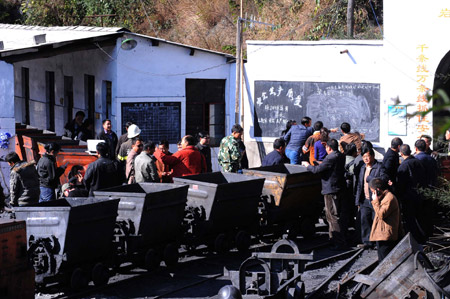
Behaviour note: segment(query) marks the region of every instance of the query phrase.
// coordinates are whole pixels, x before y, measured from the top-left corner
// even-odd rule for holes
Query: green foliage
[[[227,52],[225,53],[229,53],[235,56],[236,54],[236,46],[234,45],[226,45],[222,46],[222,51]]]
[[[12,1],[0,0],[0,23],[7,23],[9,24],[18,23],[21,21],[20,6],[20,2],[16,1]]]
[[[347,1],[341,1],[337,0],[329,1],[322,1],[322,8],[319,0],[317,0],[315,10],[313,17],[318,15],[311,30],[305,37],[306,40],[335,39],[347,39],[348,37],[346,32],[347,26]],[[355,38],[360,39],[382,39],[381,33],[374,33],[371,27],[376,26],[371,6],[369,2],[364,0],[355,0],[355,9],[354,13],[355,21]],[[382,19],[382,2],[379,0],[371,0],[380,22]],[[324,4],[328,4],[327,8]]]
[[[448,215],[450,215],[450,182],[442,177],[438,177],[438,187],[430,188],[421,188],[417,190],[421,193],[426,199],[433,201],[445,210]]]
[[[47,26],[64,26],[75,25],[108,26],[125,27],[131,30],[136,30],[146,17],[145,12],[142,7],[144,5],[148,11],[152,9],[151,0],[143,0],[142,1],[128,0],[54,0],[50,2],[45,0],[30,0],[22,3],[22,11],[25,17],[24,24],[29,24]],[[91,17],[97,15],[116,15],[105,17]]]

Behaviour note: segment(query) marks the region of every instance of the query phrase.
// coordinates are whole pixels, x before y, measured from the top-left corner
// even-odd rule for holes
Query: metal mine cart
[[[223,252],[228,250],[234,241],[239,250],[247,250],[251,244],[251,239],[249,231],[256,228],[259,219],[258,210],[258,206],[264,182],[264,178],[257,178],[231,173],[214,172],[177,178],[174,178],[174,183],[189,185],[188,200],[188,205],[185,223],[185,238],[184,242],[188,248],[201,244],[209,244],[217,252]]]
[[[142,264],[149,270],[157,268],[160,264],[162,258],[168,266],[178,263],[178,241],[182,233],[182,225],[187,198],[188,186],[180,186],[172,184],[156,183],[140,183],[110,188],[94,192],[95,198],[120,198],[115,234],[115,242],[117,249],[118,265],[125,261],[131,261],[138,264]]]
[[[246,169],[242,170],[245,176],[265,178],[261,211],[264,224],[271,227],[275,224],[284,224],[291,232],[295,232],[291,237],[296,237],[296,229],[300,227],[303,235],[307,237],[315,234],[315,223],[322,210],[322,206],[321,184],[320,175],[312,173],[306,170],[306,166],[285,164],[279,165]],[[300,226],[296,224],[300,221]]]
[[[113,234],[119,199],[105,200],[90,198],[67,198],[37,204],[33,206],[14,208],[15,217],[19,220],[25,220],[27,227],[28,253],[34,267],[36,275],[36,282],[38,286],[53,282],[62,282],[69,281],[72,288],[77,289],[84,287],[92,279],[95,285],[107,284],[109,277],[109,271],[106,263],[111,260]]]

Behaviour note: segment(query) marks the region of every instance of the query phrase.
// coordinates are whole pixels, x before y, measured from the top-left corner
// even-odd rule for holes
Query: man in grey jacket
[[[143,151],[136,157],[134,162],[135,172],[135,179],[137,183],[146,182],[159,182],[160,180],[155,163],[156,159],[153,155],[155,148],[156,144],[152,142],[148,142],[144,144]]]
[[[36,163],[33,161],[29,162],[21,161],[16,152],[11,152],[6,155],[5,160],[11,167],[10,180],[10,202],[11,206],[24,206],[36,203],[38,204],[40,192],[39,176],[35,167]]]

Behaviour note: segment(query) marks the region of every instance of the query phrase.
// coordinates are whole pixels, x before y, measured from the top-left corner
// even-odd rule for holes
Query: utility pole
[[[240,16],[237,21],[237,25],[236,48],[236,82],[235,86],[236,90],[235,95],[235,122],[237,125],[240,121],[239,112],[240,112],[239,105],[240,92],[241,80],[241,65],[242,61],[241,58],[242,30],[242,15],[243,11],[242,4],[242,0],[241,0],[240,5]]]
[[[347,13],[347,35],[349,38],[353,38],[354,32],[354,12],[355,4],[354,0],[348,0]]]

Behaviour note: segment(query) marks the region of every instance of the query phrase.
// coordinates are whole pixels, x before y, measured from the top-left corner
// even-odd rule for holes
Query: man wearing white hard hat
[[[121,145],[117,158],[118,160],[123,162],[127,160],[127,157],[132,148],[132,139],[139,136],[141,132],[141,131],[137,125],[133,124],[128,127],[127,135],[128,139],[128,140]]]

